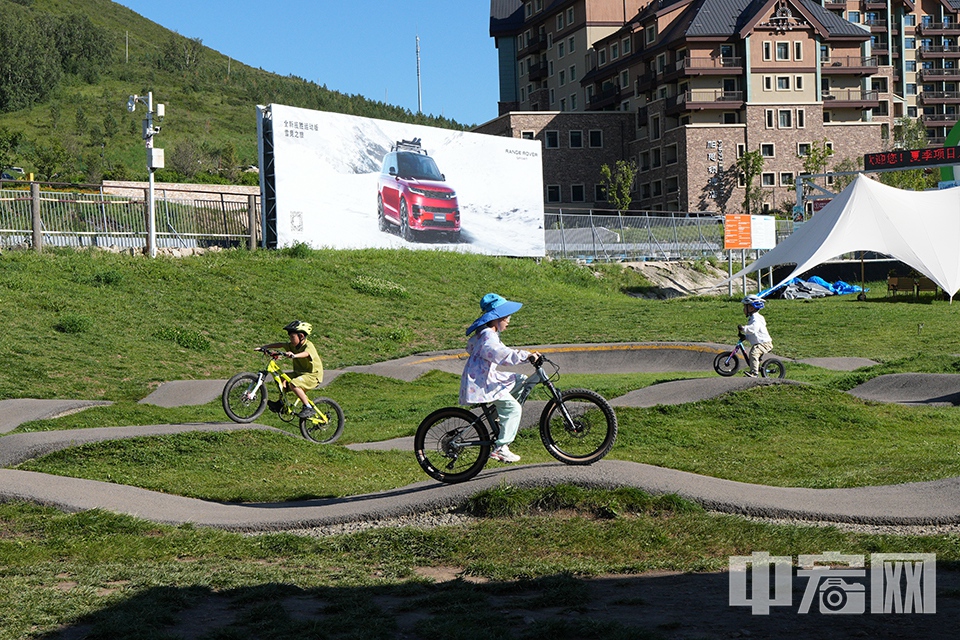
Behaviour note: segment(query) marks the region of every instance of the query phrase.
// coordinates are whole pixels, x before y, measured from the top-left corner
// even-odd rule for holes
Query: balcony
[[[636,80],[637,93],[641,93],[651,90],[658,82],[658,78],[663,76],[652,69],[650,69],[638,76]]]
[[[874,0],[866,0],[863,4],[865,10],[886,10],[888,4],[884,1]]]
[[[960,104],[960,92],[954,91],[924,91],[919,94],[919,101],[924,105],[951,104]]]
[[[744,95],[742,91],[727,91],[719,89],[715,90],[697,90],[687,91],[666,100],[666,115],[673,116],[685,111],[714,110],[738,110],[744,107]]]
[[[931,22],[927,23],[922,23],[916,27],[918,35],[956,35],[960,34],[960,23],[952,22],[945,23],[941,22]]]
[[[922,121],[925,126],[944,127],[951,127],[955,125],[960,117],[960,115],[953,113],[955,114],[922,114],[921,117]]]
[[[880,107],[879,95],[877,91],[856,89],[832,89],[828,91],[821,91],[821,98],[824,103],[824,108],[842,108],[871,109]]]
[[[888,21],[884,19],[865,19],[863,23],[866,26],[870,27],[871,32],[875,32],[882,33],[887,32]]]
[[[743,59],[739,57],[728,56],[724,57],[688,57],[678,60],[675,64],[678,75],[687,76],[712,75],[741,75],[744,70]]]
[[[547,77],[548,67],[546,61],[541,61],[530,65],[528,70],[529,80],[534,81]]]
[[[546,49],[547,45],[547,39],[545,34],[543,35],[538,34],[531,37],[529,41],[518,51],[518,57],[537,54],[540,51]]]
[[[960,68],[949,68],[945,69],[941,68],[936,69],[920,68],[917,71],[919,81],[923,82],[950,81],[960,81]]]
[[[830,10],[846,10],[846,0],[825,0],[824,5],[825,9]]]
[[[859,56],[848,56],[846,57],[834,57],[821,62],[821,73],[825,75],[851,75],[870,76],[878,73],[879,69],[878,60],[876,56],[861,57]]]
[[[918,47],[917,51],[922,58],[929,59],[956,58],[960,58],[960,46],[952,45],[925,45],[927,46]]]
[[[588,103],[588,109],[594,111],[603,110],[609,107],[619,104],[624,93],[619,86],[609,86],[604,88],[599,92],[590,97]]]

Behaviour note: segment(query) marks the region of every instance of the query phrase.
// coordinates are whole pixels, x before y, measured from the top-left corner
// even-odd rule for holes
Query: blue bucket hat
[[[479,328],[494,320],[512,315],[522,307],[522,303],[507,300],[501,296],[495,293],[488,293],[481,299],[480,304],[482,315],[470,325],[466,331],[466,335],[470,335]]]

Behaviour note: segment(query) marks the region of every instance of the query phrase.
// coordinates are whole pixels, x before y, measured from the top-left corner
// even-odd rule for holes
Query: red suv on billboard
[[[392,225],[399,226],[401,236],[408,241],[415,241],[417,232],[428,231],[444,231],[452,241],[458,241],[460,233],[460,212],[455,191],[445,183],[445,178],[434,161],[421,146],[419,138],[397,142],[383,160],[379,183],[378,206],[378,223],[381,231],[388,231]]]

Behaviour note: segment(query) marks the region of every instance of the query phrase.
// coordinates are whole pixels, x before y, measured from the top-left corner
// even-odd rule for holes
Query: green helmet
[[[306,335],[310,335],[312,331],[312,324],[298,320],[295,320],[284,327],[284,329],[287,333],[297,332],[298,333],[302,333]]]

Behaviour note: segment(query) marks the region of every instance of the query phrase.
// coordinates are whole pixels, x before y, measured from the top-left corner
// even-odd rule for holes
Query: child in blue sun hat
[[[498,365],[515,365],[538,358],[540,354],[507,347],[502,343],[500,335],[509,324],[511,315],[522,307],[522,303],[510,301],[495,293],[488,293],[480,300],[481,316],[468,327],[466,334],[469,338],[466,349],[469,354],[461,379],[459,401],[462,405],[492,403],[496,408],[501,422],[501,432],[489,457],[504,462],[518,462],[520,457],[510,451],[508,445],[514,441],[520,424],[522,407],[515,397],[526,376],[518,373],[498,371]]]

